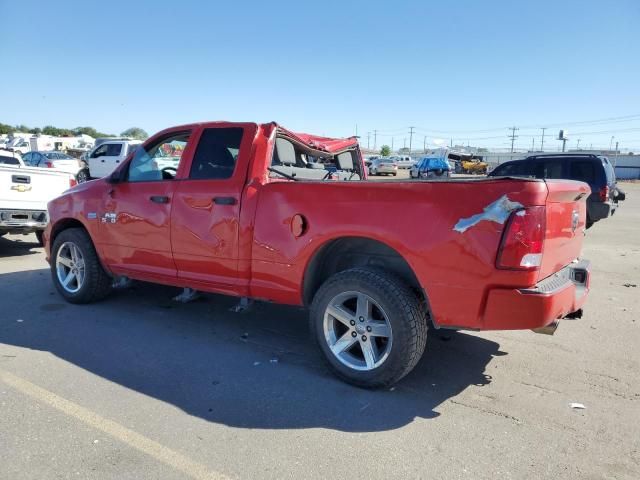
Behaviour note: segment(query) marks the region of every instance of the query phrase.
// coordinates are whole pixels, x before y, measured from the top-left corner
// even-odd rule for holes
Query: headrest
[[[277,156],[279,160],[282,165],[295,165],[296,163],[295,149],[293,144],[289,141],[283,138],[276,138],[276,143],[275,147]]]

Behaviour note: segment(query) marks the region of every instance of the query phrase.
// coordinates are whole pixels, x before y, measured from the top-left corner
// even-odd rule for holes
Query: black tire
[[[86,182],[90,180],[90,173],[88,168],[84,168],[78,172],[76,176],[76,180],[78,183],[82,183]]]
[[[410,287],[398,277],[388,272],[376,269],[362,267],[339,272],[330,277],[318,290],[312,302],[309,319],[311,332],[329,368],[339,377],[345,381],[359,387],[370,388],[377,388],[389,386],[400,380],[413,369],[420,359],[426,346],[428,323],[426,310]],[[370,297],[381,306],[388,315],[393,337],[389,354],[382,364],[368,371],[359,371],[344,364],[332,353],[326,340],[323,327],[325,310],[333,298],[342,293],[352,291],[362,292]]]
[[[38,231],[35,232],[35,233],[37,240],[40,245],[40,246],[44,246],[44,241],[43,237],[44,231],[40,230]]]
[[[397,173],[396,173],[391,174],[395,177],[396,175],[397,177]]]
[[[102,299],[108,295],[111,291],[112,279],[104,270],[100,262],[93,244],[87,232],[81,228],[71,228],[61,232],[56,237],[51,252],[51,271],[53,283],[62,297],[70,303],[79,304],[91,303]],[[85,268],[85,277],[81,287],[77,292],[73,293],[68,292],[61,284],[58,278],[56,267],[56,261],[59,249],[66,242],[72,242],[80,251],[84,260]]]

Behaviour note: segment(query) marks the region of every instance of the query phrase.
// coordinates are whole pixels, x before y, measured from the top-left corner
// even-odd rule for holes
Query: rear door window
[[[15,165],[19,165],[19,162],[17,158],[6,156],[0,156],[0,164]]]
[[[593,161],[579,160],[571,163],[571,178],[577,180],[582,181],[589,184],[594,184],[596,180],[595,166]]]
[[[506,163],[498,166],[494,171],[494,176],[513,176],[518,175],[518,172],[520,169],[518,164],[514,162],[515,163]]]
[[[200,138],[192,163],[189,177],[192,179],[207,179],[214,180],[231,178],[234,172],[243,135],[243,128],[232,127],[230,128],[208,128],[204,130]]]

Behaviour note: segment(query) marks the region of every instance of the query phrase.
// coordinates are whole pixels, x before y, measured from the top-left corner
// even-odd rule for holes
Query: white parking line
[[[113,421],[105,418],[88,409],[76,404],[30,382],[4,370],[0,369],[0,380],[16,390],[40,402],[50,406],[96,429],[105,433],[171,467],[197,480],[221,480],[230,478],[222,474],[211,470],[205,466],[190,459],[181,454]]]

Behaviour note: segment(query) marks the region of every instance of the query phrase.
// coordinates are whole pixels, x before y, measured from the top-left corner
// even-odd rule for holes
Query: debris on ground
[[[235,306],[230,309],[231,312],[238,313],[244,313],[250,310],[253,305],[254,301],[253,300],[246,297],[241,297],[239,301]]]
[[[586,409],[586,407],[584,404],[575,402],[571,402],[573,403],[570,403],[570,408],[575,409]]]
[[[637,287],[637,284],[636,284],[627,283],[623,284],[623,286],[628,288],[630,287],[634,288]]]
[[[120,276],[115,278],[112,284],[112,288],[117,289],[125,289],[131,287],[133,283],[133,281],[129,278],[125,276]]]
[[[174,301],[186,304],[187,303],[194,301],[200,298],[200,293],[196,290],[188,287],[184,288],[182,293],[173,298]]]

